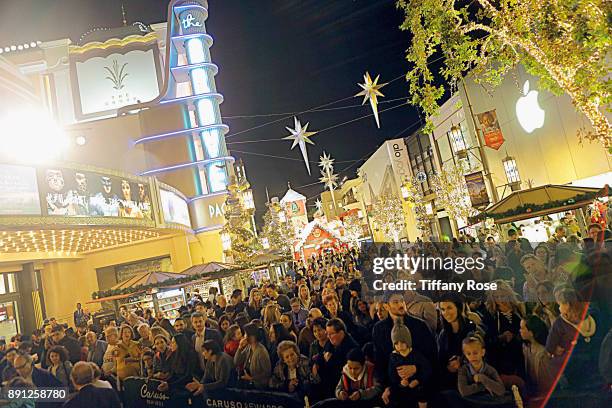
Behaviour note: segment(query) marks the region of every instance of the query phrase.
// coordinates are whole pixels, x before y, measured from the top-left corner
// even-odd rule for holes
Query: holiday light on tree
[[[369,101],[372,110],[377,124],[377,127],[380,128],[380,124],[378,110],[378,97],[385,97],[379,90],[388,83],[378,84],[379,76],[378,74],[373,82],[370,75],[367,71],[364,75],[364,84],[358,84],[363,90],[354,96],[364,96],[364,101],[363,99],[362,105]]]
[[[461,162],[457,165],[448,162],[439,173],[431,177],[431,186],[436,195],[436,201],[438,205],[446,210],[450,219],[460,220],[467,226],[469,217],[475,216],[479,212],[472,207],[464,175],[468,170],[466,165]]]
[[[370,218],[380,231],[384,233],[387,238],[392,238],[394,242],[399,242],[399,239],[406,226],[404,214],[401,201],[395,194],[385,193],[380,196],[373,204],[372,215]]]
[[[342,218],[342,223],[346,240],[350,242],[353,246],[357,246],[359,244],[359,240],[363,235],[364,230],[362,222],[356,214],[352,214],[346,216]]]
[[[247,206],[244,202],[244,192],[248,190],[250,186],[248,182],[242,177],[238,182],[235,177],[232,177],[228,186],[228,194],[225,204],[225,213],[226,223],[221,232],[222,238],[224,238],[224,252],[228,261],[241,264],[246,264],[259,248],[252,226],[252,217],[254,209]]]
[[[413,211],[415,215],[416,225],[417,229],[420,230],[423,238],[428,238],[431,234],[431,222],[434,218],[433,211],[429,214],[427,204],[424,199],[423,193],[421,187],[421,183],[414,176],[404,183],[402,187],[403,189],[405,188],[407,193],[406,200],[409,206]]]
[[[281,205],[277,202],[270,202],[266,204],[268,208],[263,218],[264,226],[262,234],[262,237],[267,239],[270,248],[280,251],[284,254],[289,255],[293,252],[293,243],[296,239],[294,229],[285,215]]]
[[[286,127],[286,129],[292,134],[283,138],[285,140],[292,140],[293,142],[291,149],[292,149],[297,145],[299,145],[309,175],[311,174],[310,165],[308,158],[308,154],[306,144],[315,144],[309,138],[318,132],[308,132],[307,130],[309,123],[307,123],[303,126],[297,118],[298,117],[294,117],[294,128]]]

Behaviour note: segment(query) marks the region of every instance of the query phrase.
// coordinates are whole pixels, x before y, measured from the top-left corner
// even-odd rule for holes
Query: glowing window
[[[214,162],[208,165],[208,176],[209,180],[210,192],[215,192],[222,191],[226,189],[227,182],[226,169],[226,164],[222,161],[217,161],[219,162]]]
[[[214,158],[219,157],[220,153],[220,148],[219,131],[216,129],[212,129],[201,132],[201,136],[205,146],[208,158]]]
[[[209,93],[212,91],[209,80],[209,76],[204,68],[197,68],[190,71],[192,85],[193,89],[193,94],[198,94]]]
[[[207,61],[206,60],[203,44],[200,38],[194,38],[186,41],[186,48],[188,60],[190,64],[194,64],[199,63]]]
[[[197,108],[199,124],[201,126],[211,125],[216,123],[216,118],[214,106],[213,101],[209,99],[202,99],[197,102]]]

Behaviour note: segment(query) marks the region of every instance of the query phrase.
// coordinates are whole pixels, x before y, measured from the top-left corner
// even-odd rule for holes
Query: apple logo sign
[[[539,106],[538,97],[539,92],[534,90],[529,90],[530,87],[529,80],[526,80],[523,86],[523,96],[518,99],[516,103],[516,113],[518,121],[524,130],[528,133],[532,133],[534,130],[542,127],[545,119],[545,111]]]

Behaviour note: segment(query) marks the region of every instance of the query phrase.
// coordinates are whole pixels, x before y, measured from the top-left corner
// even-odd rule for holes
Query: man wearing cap
[[[385,295],[385,307],[390,314],[387,318],[376,323],[373,329],[372,339],[375,345],[376,353],[376,359],[378,372],[383,384],[389,384],[388,371],[389,358],[394,349],[391,337],[395,319],[402,319],[404,324],[411,333],[413,343],[412,348],[422,354],[432,367],[437,367],[437,347],[435,338],[424,321],[420,319],[407,314],[405,301],[401,292],[390,292]]]

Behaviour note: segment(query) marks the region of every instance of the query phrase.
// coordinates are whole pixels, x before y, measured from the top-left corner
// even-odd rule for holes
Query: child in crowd
[[[419,408],[427,408],[427,399],[425,390],[432,373],[432,368],[429,362],[418,352],[412,348],[412,339],[410,331],[404,324],[402,319],[397,319],[395,322],[391,332],[391,338],[395,350],[391,353],[389,361],[389,378],[391,383],[389,401],[392,406],[404,406],[418,402]]]
[[[367,361],[362,350],[358,348],[354,348],[347,353],[347,362],[343,368],[341,377],[336,387],[335,394],[337,400],[346,401],[348,406],[376,406],[372,403],[380,394],[382,390],[381,385],[375,375],[375,368],[373,364]]]
[[[234,357],[238,348],[240,341],[243,337],[242,332],[239,325],[235,324],[229,327],[226,332],[224,342],[224,352],[233,357]]]
[[[458,372],[458,391],[465,401],[473,405],[479,405],[483,404],[492,405],[498,403],[502,405],[508,402],[508,398],[504,397],[505,391],[504,385],[496,369],[484,362],[485,349],[482,340],[475,336],[470,336],[463,340],[463,353],[467,362],[461,366]]]

